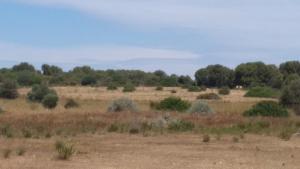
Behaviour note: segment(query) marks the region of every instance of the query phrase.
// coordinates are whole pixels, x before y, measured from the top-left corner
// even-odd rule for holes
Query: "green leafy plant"
[[[134,92],[136,89],[134,85],[130,83],[128,83],[124,86],[123,91],[124,92]]]
[[[254,88],[250,88],[250,89],[245,95],[245,97],[251,97],[268,98],[275,98],[279,97],[280,93],[278,90],[273,89],[269,87],[252,87]]]
[[[249,110],[245,111],[243,115],[246,116],[263,116],[280,117],[287,117],[289,114],[287,110],[282,106],[277,103],[278,102],[270,101],[263,101],[255,105]]]
[[[185,101],[178,97],[169,97],[157,103],[153,102],[150,103],[150,106],[155,109],[160,110],[164,110],[177,111],[182,112],[187,110],[191,105],[188,101]]]
[[[57,103],[59,99],[57,95],[53,93],[49,93],[51,94],[48,94],[43,98],[42,103],[45,108],[52,109],[56,107],[57,105]]]
[[[17,89],[17,85],[15,81],[7,80],[5,81],[1,84],[0,85],[0,98],[11,99],[16,99],[18,96],[19,95]]]

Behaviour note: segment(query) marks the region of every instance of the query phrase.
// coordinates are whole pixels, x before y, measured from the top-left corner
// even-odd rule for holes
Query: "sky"
[[[170,74],[193,75],[197,69],[205,67],[210,64],[221,64],[233,68],[242,62],[263,61],[269,64],[278,64],[290,60],[300,60],[300,0],[294,0],[164,0],[20,0],[0,0],[0,67],[9,67],[20,62],[29,62],[40,68],[43,63],[59,65],[67,71],[75,66],[89,65],[96,69],[138,69],[149,71],[161,69]]]

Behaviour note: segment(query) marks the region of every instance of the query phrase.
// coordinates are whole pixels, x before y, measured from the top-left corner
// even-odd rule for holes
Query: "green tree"
[[[283,62],[280,66],[280,68],[279,68],[282,73],[283,74],[285,75],[283,76],[287,76],[291,74],[296,74],[300,75],[300,62],[298,61],[289,61],[284,63]]]
[[[60,68],[56,66],[51,65],[53,66],[51,66],[47,64],[43,64],[45,65],[42,65],[42,69],[43,75],[50,76],[55,76],[59,75],[63,73],[63,70]]]
[[[18,72],[22,71],[26,71],[35,72],[36,71],[33,65],[30,64],[25,62],[23,62],[19,64],[14,66],[13,66],[12,70]]]
[[[221,65],[211,65],[203,69],[198,70],[195,75],[196,81],[198,86],[217,87],[229,86],[233,86],[234,78],[234,71],[228,68]]]

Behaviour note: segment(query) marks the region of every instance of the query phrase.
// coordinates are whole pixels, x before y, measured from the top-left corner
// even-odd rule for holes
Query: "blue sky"
[[[10,66],[22,61],[26,61],[39,66],[43,63],[54,64],[61,66],[66,70],[78,65],[90,65],[98,69],[142,69],[148,71],[162,69],[170,73],[193,75],[196,70],[209,64],[221,64],[231,67],[243,62],[262,60],[267,63],[278,64],[284,61],[300,59],[300,2],[295,0],[226,0],[117,0],[0,0],[0,67]]]

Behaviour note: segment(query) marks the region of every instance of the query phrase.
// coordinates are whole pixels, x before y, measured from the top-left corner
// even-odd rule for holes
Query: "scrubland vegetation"
[[[185,134],[199,136],[199,144],[204,143],[208,146],[211,142],[223,144],[224,138],[235,144],[245,144],[246,140],[253,135],[260,137],[267,136],[277,140],[289,141],[300,131],[300,119],[299,115],[300,103],[300,62],[285,62],[278,68],[273,65],[266,65],[260,62],[241,64],[235,70],[219,65],[212,65],[199,70],[195,74],[195,80],[187,76],[168,75],[162,71],[157,71],[150,73],[140,71],[112,70],[102,71],[94,70],[87,66],[75,68],[68,72],[63,72],[61,68],[55,66],[43,65],[42,71],[38,71],[30,64],[22,63],[9,69],[0,69],[0,131],[1,139],[8,140],[16,139],[35,140],[43,140],[53,146],[49,151],[56,152],[55,159],[68,160],[89,152],[84,152],[76,147],[81,143],[69,141],[83,136],[87,138],[110,134],[136,135],[143,137],[158,137],[170,134],[180,135]],[[11,149],[3,149],[3,158],[8,159],[17,156],[26,156],[32,150],[19,145]]]

